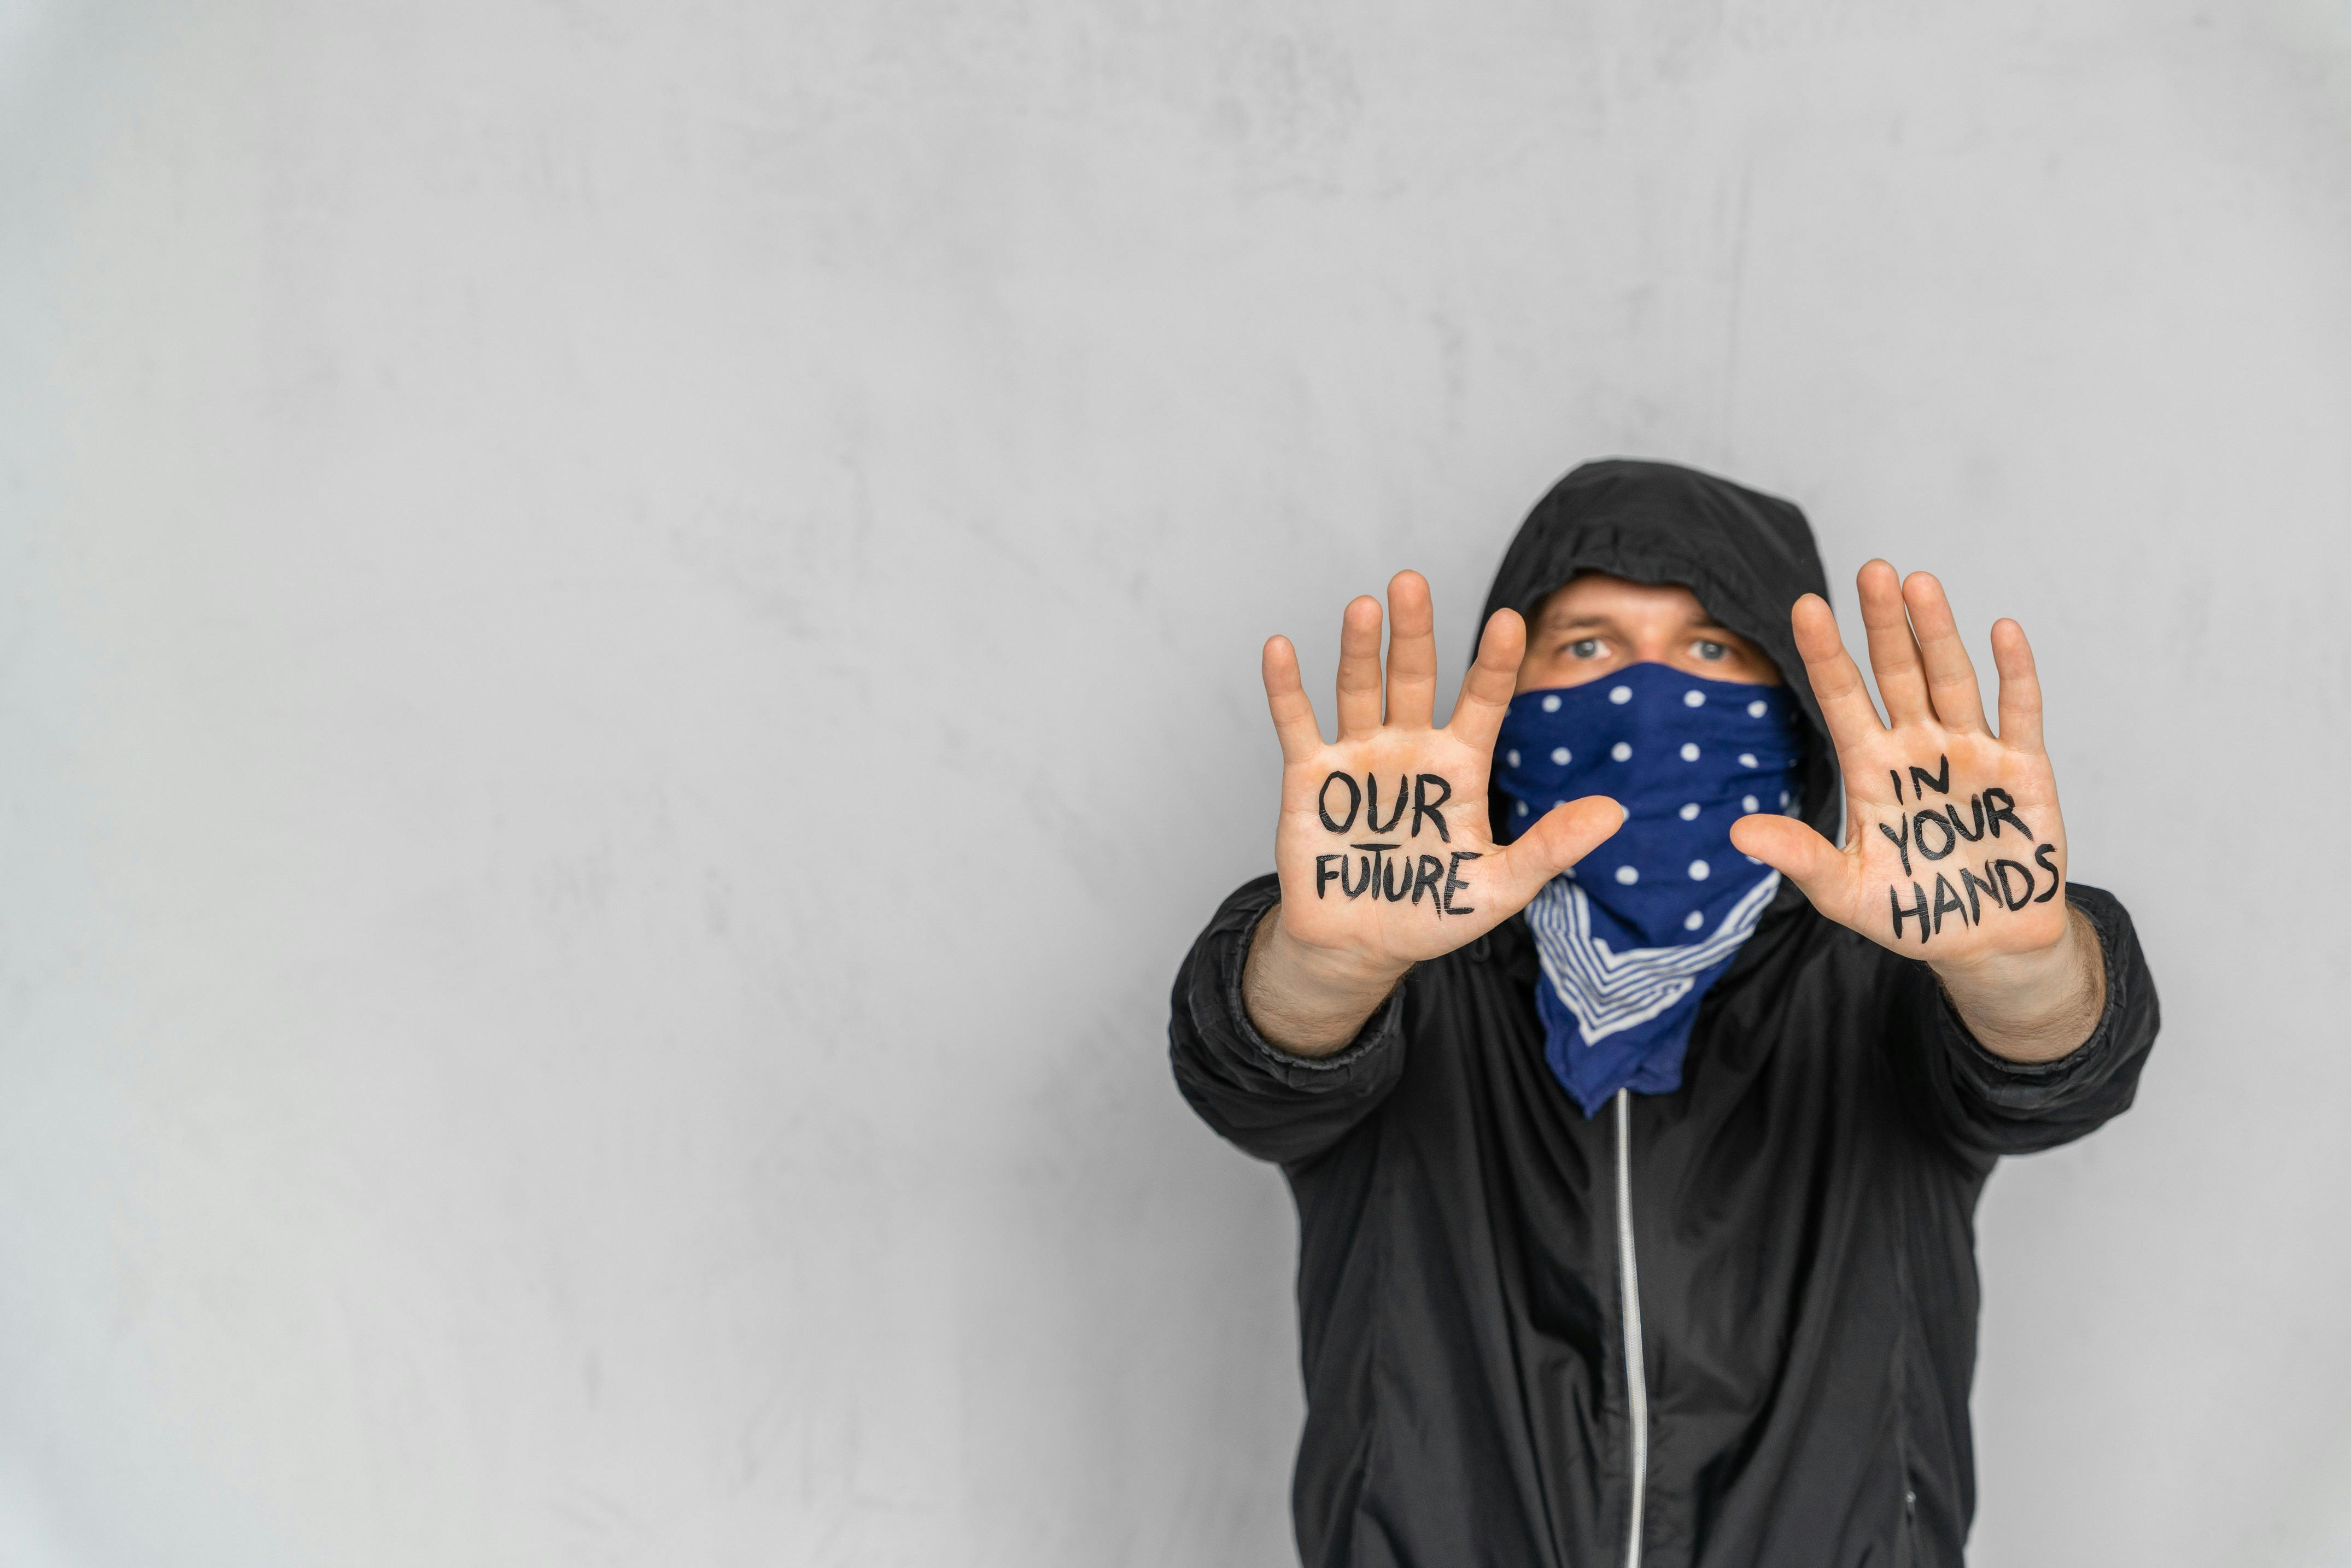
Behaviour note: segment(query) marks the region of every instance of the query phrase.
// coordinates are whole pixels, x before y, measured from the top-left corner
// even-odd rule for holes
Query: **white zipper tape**
[[[1622,1321],[1632,1446],[1630,1463],[1631,1495],[1625,1558],[1626,1568],[1638,1568],[1641,1561],[1648,1440],[1648,1413],[1642,1343],[1643,1338],[1630,1186],[1629,1089],[1620,1088],[1615,1097],[1618,1242]]]

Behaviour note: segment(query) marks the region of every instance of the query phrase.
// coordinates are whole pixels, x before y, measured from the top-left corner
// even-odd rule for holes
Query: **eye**
[[[1584,638],[1574,641],[1568,645],[1567,651],[1571,656],[1579,659],[1593,659],[1601,656],[1602,643],[1597,638]]]
[[[1729,650],[1725,644],[1707,640],[1699,640],[1692,644],[1692,652],[1698,659],[1707,662],[1719,662],[1729,656]]]

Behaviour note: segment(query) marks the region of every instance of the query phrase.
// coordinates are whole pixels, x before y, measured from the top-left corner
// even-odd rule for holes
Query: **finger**
[[[1497,610],[1482,632],[1475,660],[1466,675],[1447,730],[1481,756],[1491,751],[1515,691],[1517,674],[1525,651],[1525,625],[1515,610]]]
[[[1322,739],[1311,701],[1303,690],[1294,648],[1286,637],[1276,635],[1268,640],[1262,653],[1262,676],[1270,708],[1285,764],[1310,759],[1322,747]]]
[[[1619,829],[1627,816],[1620,803],[1606,796],[1590,796],[1554,806],[1508,847],[1496,852],[1502,865],[1484,895],[1502,917],[1523,908],[1549,881],[1582,860]]]
[[[1799,599],[1792,611],[1792,626],[1811,684],[1834,746],[1841,753],[1857,747],[1884,731],[1856,665],[1843,645],[1833,612],[1820,596],[1808,593]]]
[[[1948,730],[1985,734],[1987,728],[1975,673],[1939,581],[1928,572],[1913,572],[1903,583],[1903,593],[1915,629],[1936,716]]]
[[[1998,698],[2000,740],[2012,748],[2038,754],[2043,750],[2042,695],[2034,657],[2023,630],[2015,620],[2003,618],[1992,627],[1991,644],[2000,680]]]
[[[1389,583],[1389,638],[1387,658],[1386,721],[1390,726],[1424,729],[1431,724],[1437,671],[1437,659],[1431,598],[1426,581],[1416,570],[1399,571]]]
[[[1347,606],[1343,617],[1337,681],[1338,738],[1342,743],[1377,731],[1381,723],[1382,678],[1379,655],[1382,616],[1379,601],[1368,596],[1359,596]]]
[[[1865,564],[1856,579],[1871,663],[1888,722],[1895,727],[1925,720],[1931,716],[1926,675],[1906,608],[1901,581],[1893,566],[1880,559]]]
[[[1827,839],[1807,824],[1789,817],[1769,814],[1750,814],[1734,821],[1729,833],[1735,849],[1768,865],[1798,886],[1822,915],[1843,923],[1850,912],[1850,873],[1846,859]]]

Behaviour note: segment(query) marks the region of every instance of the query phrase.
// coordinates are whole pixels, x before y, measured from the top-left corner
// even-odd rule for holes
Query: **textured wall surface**
[[[754,4],[742,0],[0,0],[0,1561],[38,1568],[1276,1565],[1287,1560],[1286,1472],[1298,1415],[1285,1192],[1190,1119],[1164,1065],[1165,991],[1184,945],[1223,892],[1269,863],[1276,758],[1255,681],[1261,636],[1293,632],[1322,690],[1344,599],[1420,566],[1457,661],[1490,567],[1524,507],[1573,460],[1621,452],[1714,465],[1807,505],[1840,583],[1872,552],[1943,572],[1973,633],[2011,612],[2036,636],[2077,870],[2131,904],[2158,971],[2168,1023],[2135,1113],[2085,1145],[2004,1168],[1984,1206],[1979,1567],[2339,1563],[2351,1559],[2351,974],[2341,781],[2351,761],[2351,16],[2331,0],[1924,0]]]

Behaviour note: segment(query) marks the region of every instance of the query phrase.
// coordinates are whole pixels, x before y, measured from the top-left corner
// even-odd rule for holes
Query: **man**
[[[1298,1292],[1308,1413],[1292,1486],[1297,1542],[1309,1567],[1851,1568],[1959,1563],[1974,1501],[1968,1406],[1978,1305],[1971,1217],[1996,1157],[2064,1144],[2126,1108],[2158,1024],[2156,998],[2127,916],[2109,894],[2072,883],[2031,650],[2014,621],[1992,628],[2000,681],[1995,736],[1940,586],[1873,560],[1858,582],[1883,722],[1841,642],[1807,523],[1789,503],[1668,465],[1609,461],[1579,467],[1538,505],[1505,556],[1451,722],[1432,728],[1437,660],[1427,587],[1410,571],[1393,580],[1384,693],[1377,601],[1350,603],[1343,621],[1336,742],[1324,741],[1284,638],[1266,644],[1264,679],[1284,758],[1276,871],[1227,900],[1177,976],[1170,1035],[1176,1081],[1200,1115],[1245,1152],[1281,1163],[1301,1217]]]

